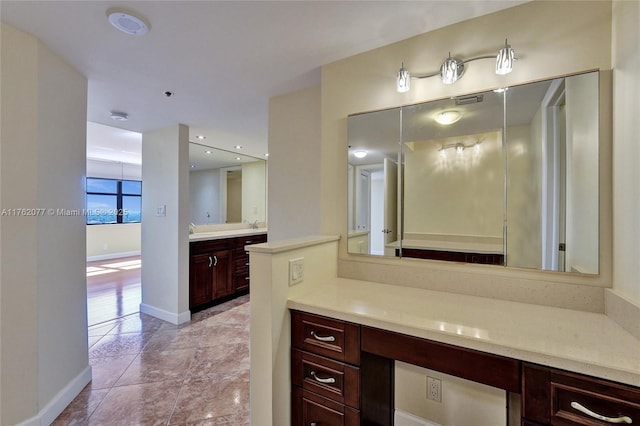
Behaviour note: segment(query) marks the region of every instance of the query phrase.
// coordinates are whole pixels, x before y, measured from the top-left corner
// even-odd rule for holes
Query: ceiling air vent
[[[471,95],[473,96],[469,96],[457,97],[455,98],[455,102],[456,106],[473,104],[483,102],[483,95]]]

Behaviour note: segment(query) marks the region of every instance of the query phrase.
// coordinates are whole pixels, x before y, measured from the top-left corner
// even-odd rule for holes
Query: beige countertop
[[[471,296],[338,278],[334,281],[314,287],[309,291],[289,299],[288,308],[331,317],[427,339],[491,353],[633,385],[640,386],[640,341],[603,314],[592,313]]]
[[[220,239],[263,234],[267,234],[267,228],[259,228],[255,229],[249,228],[243,229],[227,230],[208,232],[198,232],[189,235],[189,242]]]

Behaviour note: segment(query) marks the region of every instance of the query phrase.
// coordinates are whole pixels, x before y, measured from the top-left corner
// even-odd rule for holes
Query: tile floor
[[[56,420],[53,425],[175,425],[226,426],[249,425],[249,297],[248,295],[194,314],[190,323],[176,326],[146,315],[138,313],[89,327],[89,361],[92,368],[93,380]]]

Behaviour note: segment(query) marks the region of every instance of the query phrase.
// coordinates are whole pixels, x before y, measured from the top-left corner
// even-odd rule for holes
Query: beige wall
[[[12,425],[24,422],[28,424],[50,424],[92,377],[88,362],[85,271],[86,257],[84,216],[65,216],[47,213],[40,216],[1,216],[0,221],[0,275],[1,379],[0,424]],[[84,205],[87,81],[81,74],[62,61],[34,37],[2,24],[1,88],[2,118],[0,149],[0,202],[2,208],[82,209]]]
[[[523,5],[454,25],[324,66],[322,70],[322,154],[321,159],[322,199],[319,206],[322,210],[322,232],[329,234],[345,234],[347,227],[346,207],[347,193],[347,115],[432,100],[593,69],[609,69],[611,65],[611,4],[607,2],[551,2],[535,1]],[[600,242],[602,264],[600,277],[565,276],[529,271],[495,268],[489,269],[464,265],[449,266],[433,262],[409,263],[405,260],[384,261],[385,273],[373,272],[365,260],[347,255],[346,237],[340,243],[340,273],[356,278],[375,275],[379,281],[383,275],[391,275],[410,285],[436,288],[440,283],[414,275],[432,276],[435,271],[446,273],[450,285],[445,289],[455,292],[468,292],[465,275],[472,274],[477,288],[483,287],[484,296],[509,297],[513,300],[531,300],[530,292],[538,292],[536,300],[557,302],[564,293],[569,308],[577,300],[585,300],[581,285],[611,286],[611,233],[607,226],[601,226]],[[436,78],[415,81],[410,93],[398,94],[395,89],[395,75],[401,61],[410,71],[425,72],[436,69],[449,52],[462,57],[491,53],[500,47],[506,34],[520,59],[511,74],[497,77],[492,71],[492,63],[480,61],[470,64],[463,78],[454,85],[444,85]],[[603,293],[599,292],[590,305],[581,307],[603,312]],[[494,279],[499,276],[508,277],[508,292]],[[564,288],[555,282],[571,284]],[[610,143],[605,133],[603,143]]]
[[[188,304],[189,258],[189,172],[188,149],[188,128],[182,124],[145,133],[142,138],[143,183],[142,214],[142,268],[141,272],[142,296],[141,311],[175,324],[188,321],[190,317]],[[166,215],[157,216],[157,207],[166,206]]]
[[[468,136],[426,141],[417,141],[411,144],[411,148],[405,150],[404,187],[404,217],[405,233],[413,233],[497,237],[502,238],[504,199],[502,139],[502,132],[490,132]],[[483,140],[477,150],[470,148],[458,154],[453,148],[439,153],[441,147],[461,142],[469,146],[479,139]]]
[[[269,104],[269,152],[268,185],[269,202],[268,207],[269,229],[269,240],[274,241],[310,235],[319,234],[321,230],[321,224],[324,219],[320,206],[323,195],[331,193],[336,189],[326,186],[326,182],[321,182],[320,159],[321,148],[320,143],[320,87],[314,87],[270,99]],[[346,172],[346,157],[342,163]],[[346,204],[343,211],[346,221]],[[346,174],[344,187],[346,191]]]
[[[640,305],[640,263],[637,258],[640,251],[640,179],[640,145],[637,140],[640,133],[640,121],[637,116],[640,111],[640,72],[640,3],[636,1],[614,1],[613,6],[613,48],[612,57],[614,68],[613,74],[614,88],[614,108],[613,180],[614,274],[613,287],[615,292]]]
[[[131,223],[129,224],[120,224],[90,225],[86,225],[86,253],[88,261],[101,260],[106,259],[140,254],[141,246],[141,223]]]
[[[542,145],[540,113],[539,110],[529,126],[512,126],[507,129],[508,162],[507,215],[507,261],[509,265],[525,268],[541,268],[541,193],[540,184],[541,180],[540,171],[542,166],[541,161]]]

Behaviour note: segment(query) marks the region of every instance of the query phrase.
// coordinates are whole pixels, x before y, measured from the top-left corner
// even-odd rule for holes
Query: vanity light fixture
[[[465,144],[461,142],[454,143],[446,145],[440,146],[442,147],[438,150],[441,155],[445,155],[445,151],[448,149],[455,149],[456,153],[459,154],[463,153],[466,149],[473,148],[475,152],[479,152],[480,144],[484,139],[477,139],[474,143],[470,144]]]
[[[359,151],[355,151],[354,154],[355,157],[361,159],[367,156],[367,152],[363,150],[357,150]]]
[[[513,63],[516,59],[514,51],[505,38],[505,43],[504,47],[500,49],[497,55],[488,55],[475,57],[465,60],[449,55],[442,64],[439,71],[434,73],[411,75],[407,69],[405,69],[403,62],[396,79],[397,91],[401,93],[410,91],[410,78],[421,79],[436,76],[440,76],[443,83],[448,85],[454,83],[461,78],[465,71],[465,65],[466,63],[482,59],[494,59],[496,62],[495,73],[499,75],[504,75],[510,73],[513,69]]]
[[[447,110],[439,113],[435,116],[434,120],[438,123],[442,125],[449,125],[455,123],[461,119],[463,114],[459,111],[455,110]]]

